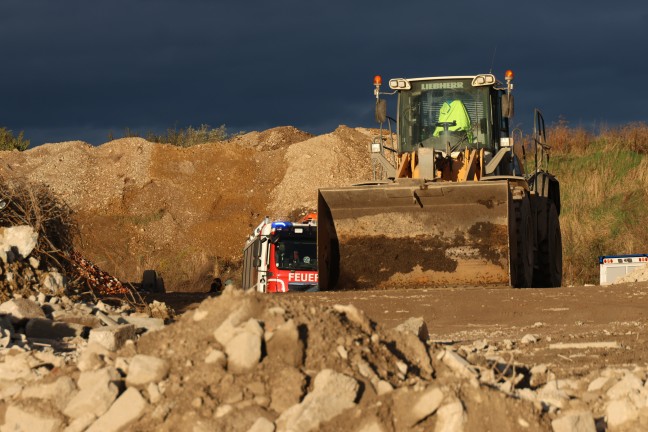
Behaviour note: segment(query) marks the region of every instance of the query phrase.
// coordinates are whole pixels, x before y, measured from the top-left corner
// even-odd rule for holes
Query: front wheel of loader
[[[514,278],[512,281],[513,286],[517,288],[531,287],[533,284],[534,260],[534,231],[532,213],[529,199],[526,195],[523,199],[515,202],[516,244],[515,267]]]
[[[558,214],[555,204],[550,202],[549,207],[547,225],[547,234],[545,238],[539,245],[538,268],[535,273],[534,284],[535,287],[560,287],[562,283],[562,244],[561,233]]]

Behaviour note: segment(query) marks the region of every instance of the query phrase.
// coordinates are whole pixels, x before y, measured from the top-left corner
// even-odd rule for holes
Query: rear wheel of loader
[[[534,276],[534,287],[560,287],[562,283],[562,244],[561,233],[558,214],[555,204],[551,201],[549,205],[547,227],[547,234],[545,238],[539,245],[539,255],[538,259],[539,267]]]
[[[533,283],[534,253],[534,236],[533,221],[529,199],[526,195],[522,200],[515,201],[515,214],[517,250],[515,264],[516,270],[514,274],[513,286],[517,288],[531,287]]]

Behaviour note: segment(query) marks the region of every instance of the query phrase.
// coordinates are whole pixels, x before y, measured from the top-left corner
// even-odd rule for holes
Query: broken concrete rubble
[[[318,373],[314,382],[314,390],[307,395],[301,403],[293,406],[282,413],[277,420],[277,426],[279,431],[308,431],[315,430],[323,423],[337,416],[345,410],[354,406],[359,386],[356,380],[352,378],[329,369],[325,369]]]
[[[28,258],[31,253],[37,244],[38,238],[38,234],[31,226],[25,225],[20,226],[0,227],[0,260],[6,263]]]
[[[89,342],[94,342],[102,346],[111,351],[115,351],[121,348],[127,340],[131,340],[135,338],[136,334],[136,327],[132,324],[126,324],[124,325],[112,325],[96,328],[91,330],[89,336]]]
[[[556,378],[549,362],[523,368],[488,348],[497,344],[493,340],[441,345],[424,343],[412,332],[393,332],[360,317],[361,325],[337,308],[307,306],[295,297],[244,295],[231,290],[205,301],[198,310],[180,318],[178,322],[154,332],[147,332],[114,351],[92,341],[81,343],[72,357],[59,357],[64,353],[26,351],[10,356],[0,349],[0,404],[22,410],[29,404],[39,408],[28,415],[55,422],[55,430],[187,430],[359,430],[392,432],[402,430],[480,430],[485,416],[508,425],[504,430],[576,430],[606,421],[612,427],[636,429],[647,419],[638,404],[646,403],[646,370],[609,369],[573,379]],[[420,352],[407,346],[416,343],[423,347],[433,374],[424,373]],[[480,364],[478,354],[492,356]],[[93,314],[94,307],[80,307]],[[5,376],[11,377],[10,384],[5,383]]]

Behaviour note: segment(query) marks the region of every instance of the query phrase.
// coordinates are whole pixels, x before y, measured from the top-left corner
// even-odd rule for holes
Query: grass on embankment
[[[569,128],[564,123],[553,127],[548,132],[548,142],[553,146],[550,170],[560,180],[562,207],[560,218],[563,240],[563,285],[599,283],[598,256],[648,252],[648,125],[641,123],[630,124],[618,128],[602,130],[598,135],[589,134],[585,130]]]

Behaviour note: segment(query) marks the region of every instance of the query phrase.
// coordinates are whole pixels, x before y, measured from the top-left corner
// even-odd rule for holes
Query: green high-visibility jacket
[[[456,121],[456,125],[448,128],[449,131],[466,131],[468,138],[468,142],[472,142],[472,131],[470,119],[464,104],[461,100],[454,100],[449,103],[445,101],[439,111],[439,117],[438,122],[451,122]],[[435,136],[440,136],[445,128],[438,125],[433,134]]]

